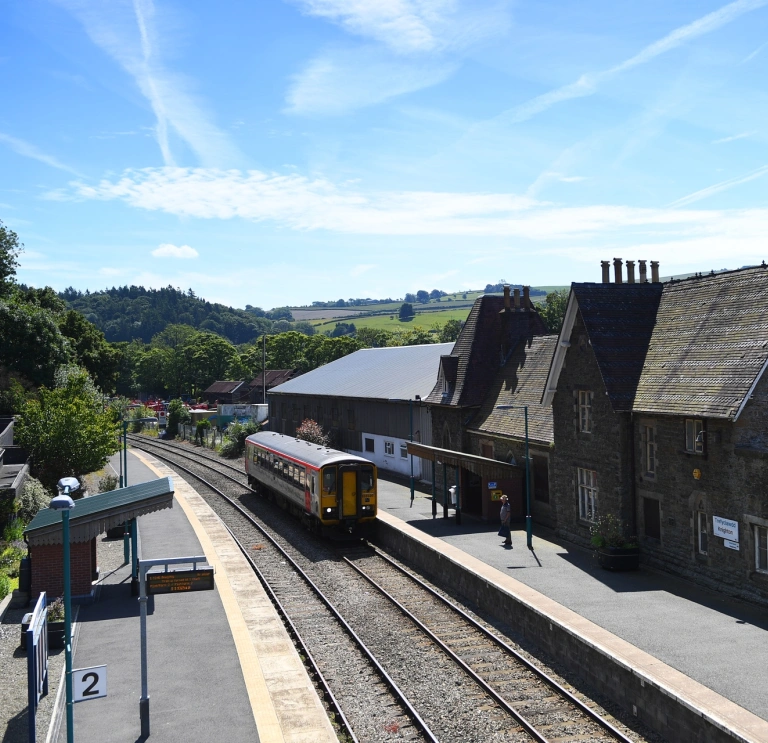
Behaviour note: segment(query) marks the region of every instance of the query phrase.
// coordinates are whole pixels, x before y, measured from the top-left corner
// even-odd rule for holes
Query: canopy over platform
[[[441,464],[442,463],[452,467],[460,467],[489,480],[499,480],[520,478],[522,474],[520,467],[480,456],[449,450],[412,442],[407,442],[407,450],[409,454]]]
[[[75,507],[70,513],[70,541],[75,543],[88,541],[111,528],[116,527],[139,516],[172,507],[174,490],[172,477],[163,477],[158,479],[81,499],[75,501]],[[50,508],[40,510],[23,533],[30,546],[62,544],[62,518],[60,512]]]

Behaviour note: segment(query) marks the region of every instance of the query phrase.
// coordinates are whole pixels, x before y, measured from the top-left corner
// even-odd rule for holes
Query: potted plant
[[[639,546],[635,537],[627,536],[627,524],[611,513],[598,518],[591,528],[591,542],[600,565],[604,569],[620,571],[627,570],[636,570],[639,566]]]
[[[58,598],[47,606],[47,626],[48,646],[52,649],[60,649],[65,647],[65,621],[64,604],[62,598]]]

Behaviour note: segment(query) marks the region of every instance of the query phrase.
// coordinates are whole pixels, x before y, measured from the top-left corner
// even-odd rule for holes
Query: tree
[[[95,391],[92,381],[85,371],[79,370],[75,373],[67,372],[62,379],[63,386],[52,389],[41,387],[38,400],[28,400],[17,419],[14,432],[18,442],[31,453],[33,473],[52,492],[61,477],[84,475],[102,468],[110,455],[118,450],[118,430],[110,411],[104,408],[101,398]]]
[[[177,398],[170,401],[168,408],[168,413],[166,433],[166,438],[174,438],[178,435],[179,425],[191,422],[191,417],[186,407],[180,399]]]
[[[416,294],[417,301],[421,303],[429,303],[429,293],[424,290],[418,290]]]
[[[293,322],[294,318],[289,308],[285,307],[278,307],[280,308],[275,308],[265,314],[267,318],[274,321],[279,320],[285,320]]]
[[[435,299],[439,301],[442,297],[446,295],[447,294],[443,291],[437,289],[433,289],[430,293],[429,295],[430,299]]]
[[[20,243],[16,233],[8,228],[0,220],[0,297],[9,295],[12,289],[15,285],[16,268],[18,267],[18,256],[23,250],[23,244]]]
[[[370,348],[379,348],[388,346],[393,332],[382,329],[377,329],[369,327],[362,327],[357,329],[356,335],[356,339],[361,343],[363,347]]]
[[[208,333],[199,333],[195,338],[185,349],[189,365],[190,377],[197,391],[203,391],[215,381],[227,379],[229,370],[236,361],[239,365],[239,357],[233,345],[223,337]]]
[[[58,326],[63,335],[70,340],[70,345],[75,351],[77,363],[84,367],[94,380],[98,387],[107,394],[113,394],[115,390],[121,357],[120,353],[105,341],[103,333],[78,312],[71,310],[64,315]]]
[[[404,302],[401,306],[399,310],[399,320],[402,322],[410,321],[415,315],[415,313],[412,303]]]
[[[336,338],[341,336],[348,335],[354,336],[357,332],[354,323],[337,322],[335,328],[329,333],[330,337]]]
[[[548,293],[544,305],[539,312],[547,328],[550,333],[559,333],[562,327],[569,295],[569,291],[564,289]]]
[[[439,333],[439,340],[441,343],[454,342],[457,340],[462,328],[462,322],[456,319],[446,320]]]
[[[327,447],[330,445],[330,437],[323,430],[320,424],[311,419],[305,419],[296,430],[296,438]]]
[[[418,301],[416,295],[412,293],[406,293],[405,298],[404,296],[404,301],[412,304],[417,302]]]

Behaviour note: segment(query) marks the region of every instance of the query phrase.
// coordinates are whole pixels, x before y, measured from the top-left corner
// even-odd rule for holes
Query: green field
[[[384,329],[389,331],[410,329],[418,325],[427,331],[435,323],[443,324],[448,320],[455,319],[465,321],[471,307],[448,309],[440,311],[417,312],[416,316],[409,322],[401,322],[398,318],[397,312],[377,315],[370,315],[323,321],[316,321],[312,323],[321,333],[334,328],[337,322],[353,323],[358,329],[365,327],[376,329]]]

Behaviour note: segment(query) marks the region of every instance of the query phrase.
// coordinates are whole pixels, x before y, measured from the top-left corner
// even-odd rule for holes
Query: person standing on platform
[[[501,494],[501,501],[502,503],[500,511],[501,527],[499,531],[499,536],[505,536],[504,546],[512,547],[510,522],[511,520],[511,506],[510,506],[507,495]]]

